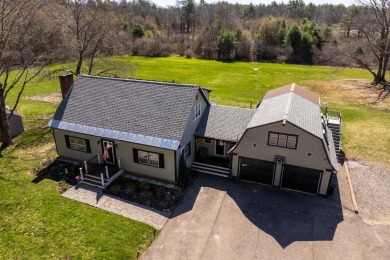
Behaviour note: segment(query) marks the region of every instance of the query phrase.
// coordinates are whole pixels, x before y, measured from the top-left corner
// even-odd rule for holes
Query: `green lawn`
[[[56,182],[46,179],[34,184],[35,173],[41,169],[43,163],[56,156],[51,134],[46,126],[57,105],[22,99],[18,111],[24,118],[26,132],[15,140],[16,145],[5,150],[0,161],[0,258],[8,259],[21,258],[117,258],[126,259],[135,257],[137,251],[146,248],[153,239],[153,228],[149,226],[63,198],[56,190]],[[349,157],[390,165],[390,110],[388,106],[367,104],[370,99],[361,94],[366,90],[347,90],[349,80],[369,80],[370,76],[365,70],[263,63],[224,63],[215,61],[188,59],[175,57],[167,58],[150,58],[121,56],[110,58],[120,63],[126,73],[117,76],[195,84],[214,89],[211,93],[211,100],[223,105],[246,107],[256,104],[268,90],[294,82],[317,92],[330,108],[342,110],[344,122],[343,129],[343,147]],[[26,89],[24,97],[60,91],[58,79],[38,81]],[[14,100],[16,92],[12,92],[9,101]]]
[[[211,100],[217,102],[218,104],[249,108],[251,104],[255,106],[268,90],[283,86],[294,82],[317,93],[330,109],[338,109],[342,111],[344,123],[343,128],[343,148],[348,157],[381,164],[390,165],[390,110],[389,102],[377,105],[367,104],[375,99],[376,94],[365,96],[364,88],[357,91],[349,89],[348,82],[363,80],[367,83],[372,77],[367,71],[359,69],[348,69],[328,67],[293,65],[265,63],[249,63],[245,62],[225,63],[216,61],[189,59],[174,57],[166,58],[114,57],[125,66],[131,62],[139,66],[135,75],[137,78],[194,84],[213,89],[210,96]],[[126,76],[132,77],[132,73]]]

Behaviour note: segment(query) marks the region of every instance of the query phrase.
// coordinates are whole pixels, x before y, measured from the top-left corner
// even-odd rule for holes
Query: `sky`
[[[347,6],[354,4],[358,0],[343,0],[345,1],[339,0],[305,0],[303,1],[307,4],[311,2],[317,5],[318,4],[327,4],[325,3],[334,4],[343,4]],[[273,0],[224,0],[231,3],[250,4],[251,2],[255,5],[257,5],[261,3],[264,4],[270,4]],[[176,5],[176,0],[150,0],[154,3],[159,6],[164,6],[162,7],[168,6],[172,6]],[[218,0],[205,0],[206,3],[218,2]],[[278,3],[282,2],[282,0],[275,0]],[[283,3],[288,3],[288,0],[284,0]],[[200,1],[198,0],[194,0],[198,3]]]

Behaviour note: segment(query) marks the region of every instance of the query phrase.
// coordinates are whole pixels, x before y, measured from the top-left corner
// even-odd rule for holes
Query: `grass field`
[[[211,100],[217,102],[218,104],[249,108],[251,104],[255,106],[268,90],[289,84],[294,82],[317,93],[330,109],[341,110],[343,115],[343,148],[349,158],[357,159],[386,165],[390,165],[390,109],[390,97],[386,102],[371,104],[377,97],[377,93],[366,88],[372,77],[367,71],[359,69],[350,69],[327,67],[293,65],[264,63],[248,63],[244,62],[226,63],[216,61],[187,59],[174,57],[168,58],[116,57],[117,61],[125,65],[131,62],[137,65],[139,70],[135,72],[136,78],[195,84],[213,89],[210,96]],[[126,76],[133,77],[132,72]]]
[[[0,257],[5,259],[24,258],[32,259],[41,258],[134,258],[137,251],[148,246],[153,239],[153,228],[146,225],[63,198],[56,190],[56,183],[47,179],[34,183],[35,174],[47,160],[56,156],[51,133],[46,126],[57,105],[22,98],[18,111],[24,118],[26,132],[15,140],[15,145],[3,151],[3,156],[0,160]],[[144,79],[195,84],[213,89],[211,99],[219,104],[244,107],[254,106],[268,90],[294,82],[319,94],[329,108],[342,110],[344,122],[343,129],[343,147],[349,158],[355,158],[369,162],[390,165],[390,110],[388,101],[377,104],[370,104],[378,94],[364,87],[369,83],[370,75],[363,70],[261,63],[225,63],[214,61],[187,59],[175,57],[168,58],[112,57],[111,59],[119,63],[124,69],[138,67],[118,76]],[[39,81],[27,88],[23,97],[60,92],[59,84],[57,79]],[[12,92],[9,101],[14,100],[16,94]]]

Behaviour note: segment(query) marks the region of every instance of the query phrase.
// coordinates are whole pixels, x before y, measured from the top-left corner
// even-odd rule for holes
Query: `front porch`
[[[225,177],[229,177],[231,172],[231,156],[227,153],[235,144],[235,142],[231,142],[206,138],[200,138],[196,137],[196,145],[195,149],[196,153],[195,155],[195,159],[191,167],[194,171]]]
[[[119,157],[116,164],[108,164],[104,162],[99,153],[87,161],[83,161],[82,167],[79,168],[80,174],[80,182],[89,185],[95,186],[101,188],[105,188],[109,185],[124,172],[121,166]]]

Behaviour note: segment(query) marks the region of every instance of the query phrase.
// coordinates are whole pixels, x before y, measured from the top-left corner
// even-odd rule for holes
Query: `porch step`
[[[190,167],[194,170],[198,172],[214,175],[222,177],[228,177],[230,173],[230,169],[226,167],[215,166],[213,165],[202,163],[197,162],[193,162],[192,166]]]
[[[100,185],[94,183],[88,182],[90,181],[85,181],[85,179],[82,181],[79,182],[85,184],[92,186],[104,189],[104,187]]]
[[[97,180],[101,180],[101,177],[99,176],[87,174],[84,173],[84,178],[93,179]]]
[[[84,176],[83,181],[84,182],[86,183],[97,184],[101,186],[102,182],[101,183],[101,179],[90,178],[90,176]],[[103,181],[106,183],[106,180]]]

